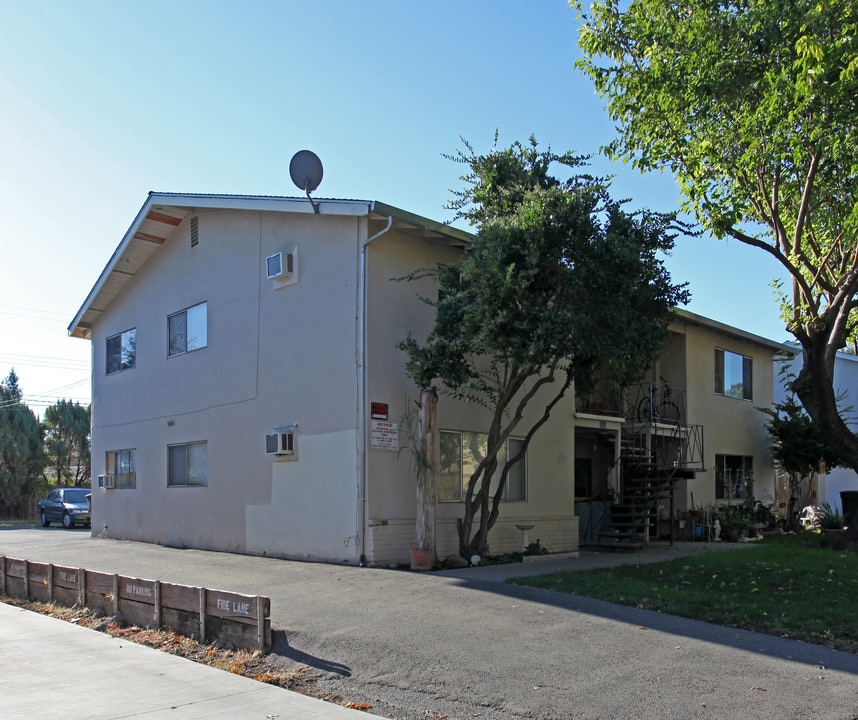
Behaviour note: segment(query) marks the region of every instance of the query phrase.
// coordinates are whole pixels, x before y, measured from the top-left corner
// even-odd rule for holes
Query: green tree
[[[91,421],[90,406],[85,407],[67,400],[59,400],[54,404],[46,409],[43,421],[45,432],[45,451],[47,458],[47,466],[51,472],[57,485],[89,486],[91,465],[90,452],[90,427]]]
[[[18,385],[18,378],[13,369],[4,381],[0,382],[0,503],[7,511],[18,506],[25,497],[36,490],[44,465],[43,443],[41,425],[32,411],[21,402],[23,395]]]
[[[771,442],[772,459],[787,473],[789,479],[790,497],[787,515],[790,525],[794,528],[797,524],[797,502],[802,493],[801,489],[804,479],[812,476],[824,462],[827,468],[833,468],[843,464],[837,453],[829,445],[826,437],[806,413],[794,395],[789,395],[783,402],[775,403],[772,408],[759,408],[768,418],[766,426]]]
[[[858,20],[855,6],[850,0],[741,0],[737,2],[638,0],[621,6],[616,0],[599,0],[585,9],[584,2],[574,2],[584,20],[578,37],[582,55],[576,65],[592,79],[618,126],[618,136],[607,148],[608,156],[628,161],[643,171],[668,168],[677,178],[686,211],[692,213],[703,227],[718,238],[731,237],[771,255],[790,276],[792,288],[781,295],[785,323],[801,345],[805,362],[792,387],[807,411],[848,466],[858,469],[858,439],[838,414],[833,379],[835,353],[855,333],[858,280]]]
[[[465,559],[484,552],[488,535],[497,520],[508,473],[525,455],[529,443],[574,382],[580,395],[590,391],[597,368],[610,375],[619,386],[639,380],[664,341],[672,307],[688,298],[684,288],[672,284],[659,256],[672,247],[672,217],[645,212],[629,215],[609,195],[606,183],[580,173],[562,181],[548,172],[553,163],[574,172],[585,164],[585,158],[539,150],[533,137],[527,145],[516,142],[509,148],[478,156],[469,145],[454,158],[468,167],[465,190],[456,194],[450,208],[478,229],[457,263],[414,273],[411,277],[434,277],[439,291],[437,300],[425,300],[436,308],[435,326],[423,343],[410,335],[399,346],[408,353],[407,372],[423,392],[439,377],[442,392],[479,403],[488,410],[487,448],[466,487],[463,517],[458,520],[459,552]],[[499,469],[499,454],[513,432],[524,438],[518,453]],[[533,420],[524,422],[527,407]]]

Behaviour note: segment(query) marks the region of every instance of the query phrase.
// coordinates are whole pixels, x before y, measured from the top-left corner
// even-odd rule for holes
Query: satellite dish
[[[319,209],[310,196],[310,192],[315,190],[321,182],[323,175],[322,163],[316,154],[308,150],[301,150],[294,155],[290,162],[290,175],[293,182],[297,187],[305,192],[313,207],[315,213],[319,214]]]

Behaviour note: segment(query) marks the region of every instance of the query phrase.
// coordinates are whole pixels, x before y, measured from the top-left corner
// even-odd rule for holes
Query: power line
[[[11,305],[0,304],[0,314],[6,314],[24,317],[34,317],[40,315],[52,315],[59,316],[52,321],[62,322],[70,316],[67,312],[55,311]],[[11,310],[23,311],[28,315],[20,315],[17,313],[8,312]]]
[[[91,364],[89,360],[81,360],[73,358],[65,358],[35,355],[29,355],[10,353],[0,353],[0,363],[28,367],[45,367],[55,369],[88,370]]]

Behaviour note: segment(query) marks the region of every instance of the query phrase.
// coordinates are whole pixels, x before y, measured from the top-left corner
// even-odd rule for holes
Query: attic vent
[[[191,247],[197,247],[199,240],[198,216],[192,216],[190,223]]]

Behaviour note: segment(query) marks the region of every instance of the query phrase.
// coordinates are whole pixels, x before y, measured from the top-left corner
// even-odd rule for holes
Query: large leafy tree
[[[477,155],[469,145],[454,158],[467,165],[464,190],[457,193],[451,207],[477,230],[456,264],[420,271],[413,275],[436,279],[439,299],[427,299],[436,309],[435,327],[422,343],[411,335],[400,345],[408,354],[407,372],[424,391],[440,378],[441,391],[482,404],[488,412],[487,447],[466,486],[463,517],[458,520],[459,552],[465,559],[484,552],[488,534],[497,520],[508,473],[524,456],[530,441],[573,384],[582,395],[591,389],[597,369],[611,376],[619,386],[639,380],[661,347],[674,305],[687,299],[685,288],[672,284],[660,256],[672,247],[672,217],[648,212],[629,214],[609,194],[606,183],[580,173],[563,180],[551,174],[551,165],[572,174],[586,164],[582,157],[540,150],[532,137],[529,144],[515,143],[510,148]],[[518,453],[499,468],[499,455],[513,432],[524,438]]]
[[[84,486],[89,484],[91,463],[90,454],[90,407],[66,400],[60,400],[46,409],[43,421],[45,432],[45,451],[49,468],[53,471],[53,478],[57,484],[64,485]]]
[[[731,237],[771,255],[791,278],[791,288],[783,289],[782,300],[786,325],[801,345],[805,362],[791,388],[847,465],[858,469],[858,439],[839,416],[833,382],[835,353],[855,334],[858,274],[858,13],[850,0],[689,0],[679,3],[662,0],[633,0],[630,4],[599,0],[589,7],[573,2],[584,18],[579,37],[582,54],[577,66],[592,79],[618,126],[618,136],[607,148],[608,155],[628,161],[643,171],[666,168],[675,173],[686,209],[715,237]]]
[[[22,403],[23,394],[18,384],[18,378],[13,369],[0,384],[0,505],[7,509],[14,507],[38,487],[39,481],[44,465],[41,425],[32,411]]]

